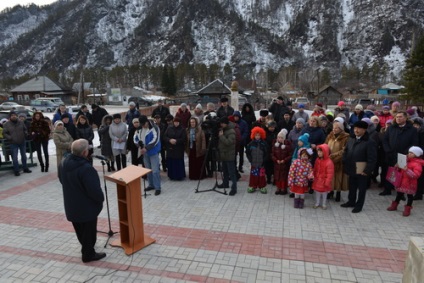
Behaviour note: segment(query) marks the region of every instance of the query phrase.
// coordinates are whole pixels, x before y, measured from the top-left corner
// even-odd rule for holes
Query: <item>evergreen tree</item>
[[[177,91],[176,80],[175,74],[174,72],[174,68],[171,66],[169,69],[169,73],[168,78],[169,76],[168,84],[167,89],[168,87],[168,95],[175,95]]]
[[[168,68],[166,64],[163,68],[162,73],[161,88],[162,86],[162,93],[167,94],[169,94],[169,81]]]
[[[424,37],[422,37],[413,51],[410,58],[408,58],[406,62],[406,66],[403,79],[404,79],[405,91],[409,98],[419,101],[424,101]]]

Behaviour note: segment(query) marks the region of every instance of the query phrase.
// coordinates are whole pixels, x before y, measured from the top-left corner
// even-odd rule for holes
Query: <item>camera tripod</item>
[[[102,231],[97,231],[98,233],[102,233],[108,235],[108,238],[104,246],[106,248],[107,245],[111,237],[113,237],[113,235],[118,233],[119,232],[114,232],[111,227],[111,222],[109,205],[108,196],[108,192],[106,183],[106,179],[104,178],[105,174],[105,161],[102,160],[101,162],[103,171],[103,176],[105,195],[106,202],[108,221],[108,226],[109,230],[108,232]]]
[[[205,158],[203,162],[199,180],[196,188],[195,193],[199,193],[213,191],[222,194],[227,195],[226,188],[223,188],[224,191],[218,191],[218,172],[220,167],[221,167],[218,163],[219,161],[212,157],[212,162],[217,162],[216,170],[214,170],[215,179],[215,183],[213,187],[210,189],[203,190],[199,191],[199,186],[201,181],[201,177],[205,169],[207,160],[210,153],[214,154],[217,149],[216,147],[213,151],[211,151],[212,147],[213,140],[213,136],[212,133],[209,139],[209,142]]]

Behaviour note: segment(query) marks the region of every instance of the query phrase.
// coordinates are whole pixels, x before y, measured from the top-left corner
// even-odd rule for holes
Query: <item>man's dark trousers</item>
[[[97,236],[97,218],[93,220],[88,222],[72,222],[74,228],[77,236],[78,240],[82,246],[81,253],[82,251],[82,256],[83,260],[87,260],[92,258],[95,254],[95,250],[94,247],[96,242]]]

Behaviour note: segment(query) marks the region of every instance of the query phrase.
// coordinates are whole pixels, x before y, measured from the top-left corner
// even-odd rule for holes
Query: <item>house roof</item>
[[[14,92],[44,92],[65,91],[69,91],[70,89],[63,86],[60,83],[56,82],[49,78],[45,76],[38,76],[22,84],[11,90],[12,94]]]
[[[398,90],[404,88],[403,86],[400,86],[393,83],[389,83],[384,85],[380,88],[385,89]]]
[[[87,90],[92,89],[92,83],[90,82],[84,82],[83,84],[84,90]],[[81,83],[74,83],[72,87],[73,90],[77,92],[79,91],[81,87]]]
[[[200,95],[217,94],[223,95],[224,94],[231,94],[231,89],[223,83],[220,79],[216,79],[216,80],[210,83],[195,93],[196,93]]]
[[[328,89],[330,89],[334,91],[335,92],[339,93],[341,96],[342,94],[341,92],[330,85],[327,85],[323,86],[321,89],[320,87],[319,94],[320,94]]]

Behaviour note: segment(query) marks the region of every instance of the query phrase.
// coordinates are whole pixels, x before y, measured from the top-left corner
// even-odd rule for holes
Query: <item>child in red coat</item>
[[[327,198],[327,194],[332,190],[332,181],[334,174],[334,165],[332,161],[329,157],[330,153],[330,150],[327,144],[322,144],[317,146],[317,151],[318,157],[315,162],[313,171],[314,177],[312,188],[315,192],[315,204],[312,208],[318,208],[322,198],[322,209],[327,209],[326,202]]]
[[[287,130],[283,129],[278,133],[276,141],[274,139],[272,150],[272,159],[274,163],[274,179],[277,189],[275,193],[277,195],[283,195],[287,194],[288,180],[288,172],[290,167],[290,163],[292,155],[292,151],[291,142],[286,140]]]
[[[412,208],[413,197],[417,190],[417,180],[420,176],[422,172],[422,166],[424,165],[424,161],[420,158],[423,154],[423,151],[420,147],[414,146],[409,149],[407,157],[407,165],[403,168],[399,168],[402,169],[401,185],[396,188],[397,192],[396,199],[392,203],[387,209],[389,211],[395,211],[400,201],[404,196],[405,192],[407,195],[407,204],[404,209],[403,216],[409,216]]]

